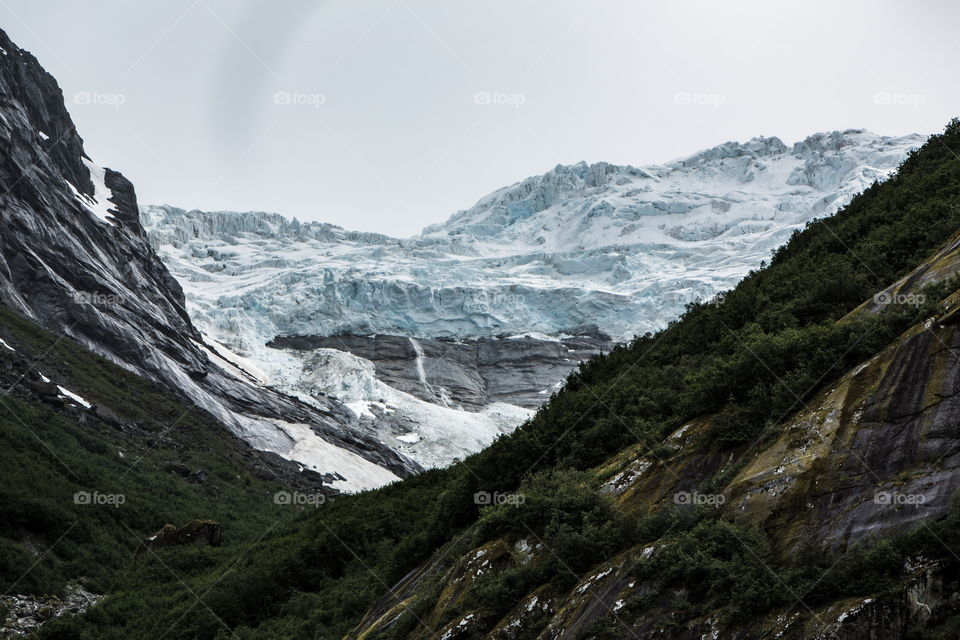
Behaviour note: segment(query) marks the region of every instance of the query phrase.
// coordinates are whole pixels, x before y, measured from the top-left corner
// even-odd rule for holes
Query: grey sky
[[[189,208],[277,211],[286,215],[397,235],[409,235],[470,205],[490,191],[563,163],[605,161],[636,164],[661,162],[728,140],[775,134],[790,143],[818,130],[864,127],[883,134],[933,133],[960,112],[960,4],[952,0],[895,2],[798,0],[794,2],[490,0],[481,2],[401,0],[167,0],[160,2],[117,0],[0,0],[1,25],[19,45],[32,51],[57,78],[89,152],[98,163],[119,169],[134,181],[142,203],[168,203]]]

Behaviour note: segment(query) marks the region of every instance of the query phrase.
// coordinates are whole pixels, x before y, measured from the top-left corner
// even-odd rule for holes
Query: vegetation
[[[259,538],[268,528],[293,518],[294,511],[274,505],[272,496],[282,486],[255,478],[245,461],[246,447],[203,413],[174,398],[150,382],[126,372],[65,339],[59,339],[0,306],[0,321],[6,341],[17,345],[16,353],[0,348],[0,364],[16,384],[6,384],[0,403],[0,593],[62,594],[66,584],[79,581],[94,593],[109,593],[119,588],[128,572],[136,572],[144,562],[133,563],[138,543],[167,523],[181,525],[192,519],[209,518],[224,524],[229,540],[237,544]],[[78,409],[55,408],[18,392],[30,382],[23,373],[35,370],[57,379],[88,400],[108,408],[131,427],[124,432],[88,417]],[[231,550],[195,549],[186,553],[197,566],[214,566],[220,558],[231,557]],[[187,482],[181,473],[196,470],[207,472],[204,482]],[[159,583],[170,579],[170,574],[157,576]]]
[[[764,534],[707,512],[625,514],[600,494],[590,471],[637,442],[653,453],[668,454],[663,437],[696,416],[714,416],[702,446],[736,455],[777,432],[780,424],[841,374],[881,350],[911,325],[927,317],[956,282],[926,290],[927,300],[919,306],[892,305],[882,313],[847,314],[926,259],[960,228],[960,164],[951,149],[960,150],[960,122],[954,121],[905,161],[896,177],[866,190],[834,217],[812,222],[719,302],[692,304],[679,321],[587,362],[531,421],[489,448],[445,470],[432,471],[379,490],[339,499],[255,538],[265,521],[262,503],[244,502],[245,493],[224,478],[220,491],[236,497],[222,518],[232,514],[242,542],[217,550],[168,550],[128,571],[102,572],[101,580],[113,579],[105,602],[81,619],[61,619],[45,627],[47,637],[124,638],[163,631],[167,638],[340,638],[354,627],[382,593],[445,546],[475,545],[503,536],[535,536],[547,542],[553,559],[529,568],[503,570],[474,584],[466,606],[482,603],[498,616],[538,584],[568,590],[577,575],[640,543],[659,540],[663,550],[635,567],[660,587],[628,608],[663,612],[665,625],[721,606],[731,618],[744,619],[791,604],[801,592],[805,602],[818,603],[891,589],[906,554],[941,548],[935,538],[954,540],[960,515],[955,510],[945,522],[835,558],[815,547],[793,564],[774,557]],[[74,426],[63,424],[56,433],[79,466],[99,478],[114,465],[112,449],[92,452]],[[43,525],[60,532],[74,519],[59,495],[50,496]],[[478,492],[523,493],[524,504],[481,508],[473,496]],[[144,471],[135,490],[180,491],[184,511],[192,499],[203,500]],[[23,464],[34,464],[25,479],[57,466],[42,453],[23,444]],[[123,516],[133,530],[142,530],[154,517],[150,510]],[[55,421],[19,406],[36,431]],[[418,613],[413,609],[401,628],[415,632]],[[6,544],[24,546],[12,528]],[[3,432],[19,433],[8,421]],[[32,507],[16,508],[22,518]]]

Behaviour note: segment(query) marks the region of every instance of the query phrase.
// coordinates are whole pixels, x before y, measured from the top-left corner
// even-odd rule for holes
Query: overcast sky
[[[775,134],[789,144],[816,131],[864,127],[881,134],[933,133],[960,112],[960,1],[932,1],[641,2],[634,0],[482,0],[163,0],[0,0],[1,27],[57,77],[89,154],[99,163],[120,170],[135,182],[141,203],[167,203],[188,208],[275,211],[290,216],[405,237],[470,205],[486,193],[562,163],[606,161],[635,164],[659,163],[726,141]]]

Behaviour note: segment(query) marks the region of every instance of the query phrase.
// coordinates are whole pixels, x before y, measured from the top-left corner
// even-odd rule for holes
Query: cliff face
[[[429,402],[463,407],[477,412],[490,403],[501,402],[531,409],[541,406],[580,362],[612,346],[612,342],[601,334],[544,339],[521,335],[507,338],[441,339],[424,339],[390,335],[356,336],[279,336],[267,345],[271,347],[306,351],[325,348],[343,350],[373,362],[379,379],[396,388]]]
[[[0,236],[0,294],[5,302],[28,316],[66,332],[86,345],[98,345],[101,351],[111,346],[110,357],[146,372],[149,366],[139,345],[109,331],[119,325],[139,325],[141,342],[158,343],[189,370],[203,370],[202,356],[180,346],[170,336],[197,337],[184,308],[182,291],[150,248],[139,222],[136,198],[132,185],[119,173],[98,168],[85,155],[82,142],[66,110],[58,85],[30,53],[21,50],[0,32],[0,93],[0,142],[3,152],[0,168],[3,232]]]
[[[134,187],[121,173],[95,165],[86,155],[56,83],[31,54],[20,49],[0,31],[0,283],[0,301],[51,330],[64,334],[129,370],[162,383],[211,414],[254,447],[279,453],[328,474],[329,481],[353,488],[381,483],[420,468],[417,464],[382,446],[361,427],[349,411],[332,402],[309,406],[267,388],[203,338],[186,313],[182,289],[156,255],[141,224]]]

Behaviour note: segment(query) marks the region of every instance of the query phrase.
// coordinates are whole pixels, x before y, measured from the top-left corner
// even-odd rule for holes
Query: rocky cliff
[[[141,225],[134,187],[119,173],[92,163],[65,107],[59,86],[34,57],[0,33],[0,182],[4,188],[0,198],[0,301],[41,324],[65,335],[134,372],[164,383],[216,418],[255,447],[282,454],[329,475],[330,481],[349,488],[378,484],[419,469],[419,465],[381,445],[356,422],[352,413],[333,401],[313,407],[265,387],[226,352],[207,342],[189,319],[181,287],[156,256]]]
[[[279,336],[267,345],[273,348],[285,348],[308,352],[315,349],[335,349],[345,351],[374,363],[377,377],[393,387],[432,403],[478,411],[492,403],[505,403],[535,410],[554,393],[581,361],[612,347],[612,341],[600,332],[584,328],[583,335],[554,338],[519,335],[510,337],[487,337],[468,339],[427,339],[387,335],[361,336]]]

